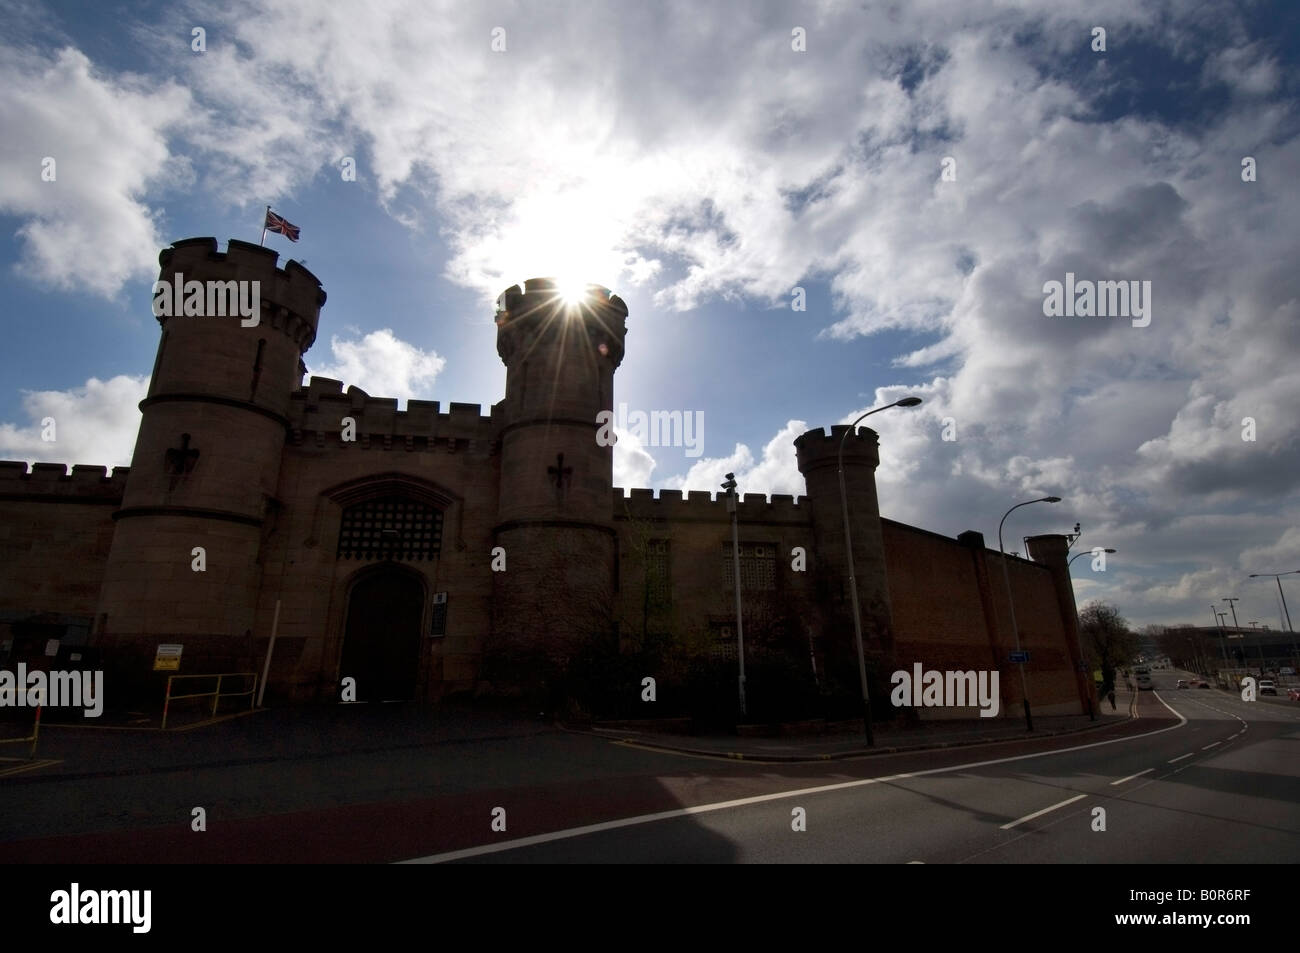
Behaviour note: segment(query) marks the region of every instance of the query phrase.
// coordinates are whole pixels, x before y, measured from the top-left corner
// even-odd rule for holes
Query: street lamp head
[[[921,398],[912,396],[901,399],[896,402],[895,406],[902,407],[912,407],[920,405],[923,402]]]
[[[1061,502],[1061,498],[1056,496],[1050,496],[1043,498],[1042,502],[1056,503]]]
[[[1107,548],[1103,551],[1108,554],[1113,554],[1117,552],[1117,550],[1112,548]]]

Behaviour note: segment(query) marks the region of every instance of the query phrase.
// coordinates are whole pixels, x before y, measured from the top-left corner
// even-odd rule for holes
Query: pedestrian
[[[1117,710],[1115,692],[1113,688],[1108,692],[1107,696],[1112,706],[1112,710]]]

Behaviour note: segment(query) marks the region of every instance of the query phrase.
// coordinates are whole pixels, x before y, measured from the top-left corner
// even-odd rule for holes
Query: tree
[[[1130,628],[1116,606],[1099,601],[1087,603],[1079,614],[1080,629],[1092,664],[1102,669],[1102,694],[1110,691],[1114,685],[1116,671],[1131,661],[1138,654],[1138,636]]]

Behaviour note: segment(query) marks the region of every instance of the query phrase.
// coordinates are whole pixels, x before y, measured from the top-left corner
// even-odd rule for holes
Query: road
[[[1248,703],[1223,692],[1173,689],[1176,679],[1189,673],[1157,673],[1155,693],[1142,693],[1142,711],[1151,712],[1155,700],[1170,711],[1168,725],[1149,718],[1152,734],[1120,741],[1074,743],[1049,755],[966,758],[960,764],[883,774],[823,791],[815,784],[774,798],[501,851],[499,843],[485,845],[491,852],[462,851],[423,859],[521,863],[626,861],[681,864],[704,859],[748,863],[1293,863],[1300,854],[1300,771],[1293,746],[1300,737],[1300,704],[1269,700]],[[794,830],[794,809],[803,808],[806,830]],[[709,846],[721,843],[730,849],[710,857]]]
[[[1249,702],[1216,690],[1174,690],[1178,672],[1157,673],[1157,692],[1141,692],[1138,720],[1095,732],[1039,740],[801,764],[744,763],[654,751],[537,725],[509,730],[487,727],[468,740],[452,725],[447,735],[414,742],[302,753],[301,738],[261,757],[237,757],[235,733],[192,744],[230,745],[233,755],[195,754],[193,764],[158,765],[142,754],[130,767],[0,779],[0,862],[363,862],[828,863],[1290,863],[1300,856],[1300,771],[1293,746],[1300,737],[1300,705],[1282,698]],[[191,810],[205,807],[206,831],[192,831]],[[377,733],[375,727],[353,722],[349,730]],[[794,830],[798,808],[805,830]]]

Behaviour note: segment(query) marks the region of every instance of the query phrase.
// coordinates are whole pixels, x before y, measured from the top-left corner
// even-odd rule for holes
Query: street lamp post
[[[1218,629],[1222,656],[1223,657],[1226,669],[1231,667],[1226,651],[1226,635],[1219,623],[1219,615],[1215,607],[1212,604],[1212,614],[1215,620],[1215,624]]]
[[[1075,559],[1085,556],[1093,555],[1092,550],[1084,550],[1069,559],[1068,565],[1071,565]],[[1117,550],[1113,548],[1106,548],[1102,551],[1107,554],[1113,554],[1117,552]]]
[[[1235,602],[1240,601],[1239,597],[1224,597],[1220,600],[1229,604],[1234,623],[1234,628],[1239,636],[1241,636],[1239,624],[1235,611]],[[1259,649],[1261,664],[1260,666],[1262,674],[1262,645]]]
[[[1020,507],[1040,502],[1056,503],[1061,501],[1061,497],[1049,496],[1016,504],[1005,513],[999,524],[999,547],[1008,599],[1010,613],[1017,654],[1021,651],[1020,642],[1006,558],[1002,538],[1003,524],[1012,511]],[[1018,662],[1022,687],[1022,698],[1028,732],[1033,730],[1031,709],[1027,689],[1027,682],[1023,662]]]
[[[1281,573],[1269,574],[1265,573],[1261,574],[1251,574],[1249,578],[1268,577],[1270,576],[1275,578],[1282,604],[1283,609],[1286,619],[1287,630],[1292,636],[1291,641],[1293,657],[1297,656],[1296,644],[1294,636],[1294,632],[1283,590],[1280,584],[1280,576],[1300,573],[1300,570]]]
[[[1092,693],[1091,688],[1087,687],[1091,678],[1086,663],[1082,639],[1082,627],[1076,613],[1076,632],[1078,639],[1078,645],[1080,664],[1086,688],[1085,694],[1090,720],[1096,721],[1096,713],[1092,701]],[[1074,560],[1085,555],[1091,555],[1091,550],[1085,550],[1070,558],[1067,563],[1067,570]],[[1106,548],[1102,551],[1107,554],[1112,554],[1117,551],[1112,548]],[[1076,524],[1076,532],[1078,529],[1078,524]]]
[[[855,571],[846,486],[843,465],[843,452],[845,441],[850,433],[855,433],[859,422],[872,414],[894,407],[913,407],[923,403],[918,397],[907,397],[888,405],[865,412],[851,423],[842,436],[837,455],[838,476],[842,507],[850,586],[862,699],[865,735],[868,746],[874,746],[874,737],[871,717],[869,692],[865,668],[865,658]]]

